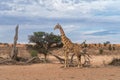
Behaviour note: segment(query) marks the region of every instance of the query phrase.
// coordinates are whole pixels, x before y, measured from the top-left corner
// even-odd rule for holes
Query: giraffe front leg
[[[69,53],[65,52],[65,67],[64,65],[65,69],[67,67],[69,67],[68,60],[68,54]]]
[[[66,69],[67,65],[67,58],[65,54],[65,62],[64,66]]]

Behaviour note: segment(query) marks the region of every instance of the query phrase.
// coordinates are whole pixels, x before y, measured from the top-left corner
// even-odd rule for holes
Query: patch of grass
[[[30,53],[32,57],[34,57],[38,56],[38,51],[34,50],[31,50]]]

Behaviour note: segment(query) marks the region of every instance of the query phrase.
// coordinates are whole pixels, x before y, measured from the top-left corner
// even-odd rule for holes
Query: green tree
[[[45,57],[45,61],[46,61],[46,57],[48,53],[48,49],[50,48],[53,43],[59,44],[60,42],[62,45],[61,40],[61,39],[59,35],[55,35],[52,33],[38,32],[34,32],[33,35],[29,35],[28,38],[29,36],[29,42],[36,43],[36,45],[30,48],[37,51],[39,52],[37,53],[43,53]],[[34,53],[36,52],[32,52],[32,54]],[[34,55],[33,54],[33,56],[34,56]]]
[[[29,42],[35,43],[41,47],[45,47],[44,46],[46,43],[49,49],[50,47],[53,43],[57,43],[55,44],[59,43],[63,44],[61,42],[61,39],[59,35],[55,35],[52,33],[48,34],[50,33],[40,32],[34,32],[32,36],[31,34],[29,37]]]
[[[109,42],[111,41],[107,41],[103,43],[104,45],[105,46],[111,43]]]

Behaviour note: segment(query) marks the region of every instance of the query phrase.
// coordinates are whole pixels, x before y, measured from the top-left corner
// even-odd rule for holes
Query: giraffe
[[[64,54],[65,58],[65,62],[64,67],[66,67],[64,68],[69,67],[68,61],[68,57],[69,53],[74,53],[77,57],[78,63],[78,67],[79,67],[83,66],[81,64],[81,57],[80,50],[81,52],[79,45],[77,45],[74,43],[68,38],[67,37],[65,34],[65,33],[60,24],[57,24],[54,28],[54,30],[59,29],[60,31],[61,36],[61,40],[63,44]]]

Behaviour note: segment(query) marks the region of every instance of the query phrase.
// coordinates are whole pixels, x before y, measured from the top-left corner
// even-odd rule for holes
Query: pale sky
[[[28,35],[30,35],[34,33],[32,32],[41,31],[48,32],[48,33],[52,32],[57,35],[60,34],[58,30],[54,31],[53,29],[54,27],[57,23],[61,24],[67,36],[68,37],[74,42],[80,43],[84,41],[85,40],[87,40],[88,43],[102,43],[106,41],[110,41],[112,43],[120,43],[120,0],[0,0],[0,42],[9,42],[9,43],[13,42],[14,33],[15,31],[14,30],[17,24],[19,24],[19,38],[18,42],[23,43],[25,42],[26,44],[28,41]]]

